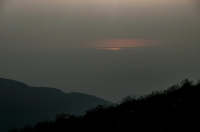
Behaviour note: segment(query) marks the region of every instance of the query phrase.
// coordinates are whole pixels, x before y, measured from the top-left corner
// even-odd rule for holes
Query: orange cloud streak
[[[84,47],[99,49],[112,50],[120,50],[122,48],[130,48],[145,47],[149,47],[158,45],[158,41],[145,39],[107,39],[105,40],[101,40],[90,42],[84,45]]]

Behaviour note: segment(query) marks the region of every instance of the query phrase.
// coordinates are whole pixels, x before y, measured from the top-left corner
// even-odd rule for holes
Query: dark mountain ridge
[[[199,97],[200,89],[200,80],[195,84],[187,79],[183,81],[182,80],[181,85],[174,85],[167,89],[162,91],[154,91],[150,94],[136,97],[130,95],[117,104],[112,106],[100,105],[96,107],[86,111],[84,115],[78,116],[71,115],[67,114],[61,114],[56,116],[55,120],[47,121],[43,121],[39,122],[33,126],[29,125],[20,130],[14,129],[9,132],[42,132],[47,131],[56,132],[60,132],[72,130],[72,131],[93,132],[111,131],[120,132],[144,132],[148,131],[157,132],[200,132],[199,121],[200,115],[199,113],[200,109],[199,105],[200,95]]]
[[[82,114],[86,110],[101,104],[113,104],[107,101],[90,95],[79,93],[63,93],[60,89],[41,87],[32,87],[20,82],[12,80],[0,78],[0,132],[5,132],[5,131],[14,127],[22,127],[27,124],[35,123],[41,120],[48,119],[53,119],[56,114],[63,113],[76,114]]]

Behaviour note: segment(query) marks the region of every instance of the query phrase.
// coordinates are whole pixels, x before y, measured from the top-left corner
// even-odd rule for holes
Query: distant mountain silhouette
[[[64,93],[59,90],[54,88],[38,87],[31,87],[23,83],[12,80],[0,78],[0,132],[4,132],[14,127],[18,128],[28,124],[33,124],[41,120],[48,119],[54,119],[55,115],[63,113],[75,114],[83,114],[84,111],[91,108],[101,104],[112,104],[112,103],[99,98],[93,96],[80,93]]]
[[[87,132],[108,132],[106,131],[115,132],[199,132],[200,130],[199,124],[200,112],[199,102],[200,98],[199,94],[200,92],[200,80],[195,85],[193,82],[186,79],[187,80],[182,81],[181,85],[174,85],[166,90],[160,91],[154,91],[150,94],[137,97],[131,96],[126,97],[122,101],[115,105],[110,106],[100,105],[96,107],[86,111],[84,115],[80,116],[77,116],[65,114],[61,114],[56,116],[55,120],[47,121],[43,120],[35,125],[29,125],[20,130],[14,129],[10,130],[10,132],[66,132],[70,130],[76,132],[76,131]]]

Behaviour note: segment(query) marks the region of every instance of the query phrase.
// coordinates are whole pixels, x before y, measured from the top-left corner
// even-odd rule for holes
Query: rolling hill
[[[75,114],[75,115],[79,114],[83,114],[84,111],[91,108],[101,104],[113,104],[107,101],[90,95],[79,93],[64,93],[59,90],[54,88],[38,87],[32,87],[20,82],[12,80],[0,78],[0,132],[4,132],[14,127],[18,128],[28,124],[33,124],[41,120],[47,119],[51,120],[58,114],[64,113]]]

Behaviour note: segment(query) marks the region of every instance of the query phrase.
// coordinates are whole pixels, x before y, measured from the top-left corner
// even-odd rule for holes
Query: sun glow
[[[113,51],[117,51],[122,49],[123,48],[118,48],[114,47],[110,48],[105,48],[101,47],[103,48],[100,47],[98,48],[94,48],[97,50],[106,50],[111,51],[109,50]]]
[[[92,48],[98,50],[111,50],[115,51],[127,48],[130,49],[144,47],[149,47],[156,46],[160,44],[161,43],[155,40],[138,39],[107,39],[105,40],[101,40],[90,42],[84,45],[83,47]]]

